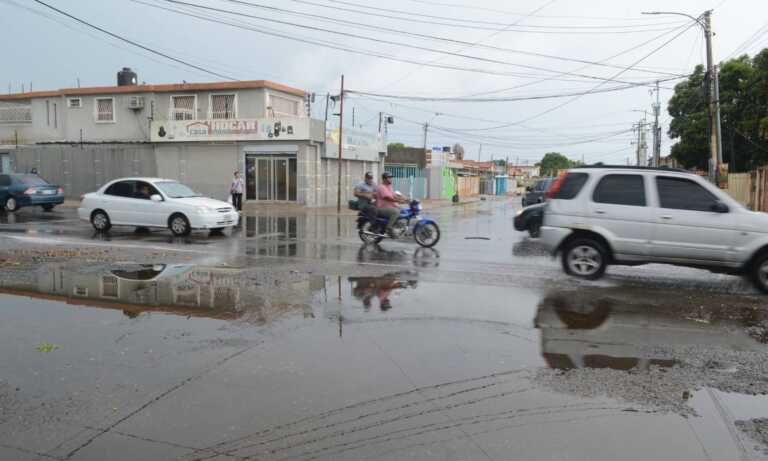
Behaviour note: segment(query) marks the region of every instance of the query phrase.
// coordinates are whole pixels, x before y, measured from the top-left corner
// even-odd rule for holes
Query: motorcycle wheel
[[[367,244],[372,244],[370,243],[376,244],[382,241],[383,237],[374,236],[369,234],[373,231],[371,222],[366,222],[361,226],[359,228],[359,236],[362,241]]]
[[[427,223],[414,230],[414,238],[419,245],[426,248],[430,248],[436,245],[440,239],[440,230],[436,223]]]

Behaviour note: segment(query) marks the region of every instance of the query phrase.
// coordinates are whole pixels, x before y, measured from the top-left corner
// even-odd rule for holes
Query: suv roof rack
[[[635,166],[619,165],[613,165],[598,164],[594,165],[584,165],[570,168],[574,170],[579,169],[620,169],[639,170],[662,171],[669,172],[692,173],[684,169],[667,167],[663,166],[659,167]]]

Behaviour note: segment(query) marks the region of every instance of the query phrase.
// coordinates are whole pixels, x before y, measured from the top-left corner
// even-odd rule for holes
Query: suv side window
[[[636,174],[610,174],[603,177],[595,188],[593,195],[593,202],[598,203],[632,206],[646,206],[646,200],[643,176]]]
[[[0,187],[6,187],[11,185],[11,180],[10,176],[6,175],[0,175]]]
[[[715,196],[703,187],[692,180],[681,178],[657,176],[656,181],[661,208],[710,212],[712,206],[719,200]]]
[[[129,198],[134,198],[135,182],[133,181],[121,181],[110,185],[104,193],[107,195]]]
[[[572,172],[568,172],[560,188],[554,198],[557,199],[570,200],[575,198],[583,188],[589,177],[588,173]]]

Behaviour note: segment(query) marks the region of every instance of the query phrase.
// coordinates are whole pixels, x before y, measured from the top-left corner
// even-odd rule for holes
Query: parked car
[[[209,230],[214,233],[238,225],[240,215],[226,202],[204,197],[185,185],[174,180],[151,178],[123,178],[108,183],[96,192],[85,194],[78,210],[79,218],[90,222],[97,231],[106,232],[114,225],[134,226],[144,228],[168,228],[176,236],[188,235],[193,229]]]
[[[768,214],[750,211],[722,191],[699,176],[679,170],[604,166],[576,168],[557,179],[548,192],[547,208],[541,232],[542,243],[549,252],[560,255],[563,268],[568,274],[585,279],[596,279],[602,276],[609,264],[624,265],[659,263],[705,268],[714,272],[748,275],[759,289],[768,293]]]
[[[546,199],[545,194],[556,178],[544,178],[536,181],[533,186],[529,186],[526,188],[526,192],[522,199],[522,206],[527,206],[539,203],[543,203]]]
[[[64,203],[64,189],[57,185],[50,184],[40,177],[33,174],[0,174],[0,206],[8,212],[16,212],[20,207],[40,206],[47,212],[53,210],[55,206]]]
[[[541,203],[522,208],[518,211],[514,219],[514,226],[517,231],[528,231],[530,236],[537,239],[540,235],[540,230],[542,225],[544,212],[546,205],[545,203]]]

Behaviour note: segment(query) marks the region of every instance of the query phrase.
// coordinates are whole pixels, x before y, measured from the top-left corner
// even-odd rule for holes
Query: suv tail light
[[[551,199],[555,198],[555,197],[562,187],[568,174],[567,172],[562,174],[551,184],[549,188],[545,193],[546,199]]]
[[[64,193],[64,189],[61,187],[59,187],[57,192],[59,193],[57,194],[62,194]]]
[[[36,189],[34,188],[29,188],[24,191],[25,196],[26,195],[32,195],[36,193]]]

